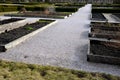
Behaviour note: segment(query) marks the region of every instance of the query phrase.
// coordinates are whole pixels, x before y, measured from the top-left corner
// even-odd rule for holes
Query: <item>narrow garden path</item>
[[[29,39],[17,46],[13,48],[8,50],[7,52],[1,53],[0,54],[0,58],[2,59],[6,59],[11,61],[15,61],[28,63],[44,65],[48,65],[64,67],[74,69],[87,71],[98,72],[111,73],[109,74],[119,75],[120,77],[120,66],[109,65],[105,64],[95,63],[87,62],[87,58],[88,42],[89,42],[88,35],[89,26],[90,22],[89,18],[91,13],[91,5],[86,5],[78,10],[78,12],[77,12],[70,17],[66,19],[64,19],[58,20],[58,23],[57,23],[43,31]]]

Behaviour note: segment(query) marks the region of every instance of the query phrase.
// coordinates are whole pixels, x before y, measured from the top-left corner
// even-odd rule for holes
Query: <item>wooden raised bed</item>
[[[31,24],[27,24],[21,27],[11,30],[7,32],[1,33],[0,36],[0,52],[3,52],[10,48],[15,46],[24,41],[28,38],[34,35],[48,27],[52,25],[53,24],[57,23],[56,22],[55,20],[40,20],[36,22]]]
[[[101,38],[114,39],[120,40],[120,25],[119,27],[120,23],[92,23],[91,26],[91,28],[89,32],[89,37],[94,38]]]
[[[94,40],[90,40],[89,49],[88,47],[87,61],[95,62],[100,63],[106,63],[111,64],[120,65],[120,42],[116,42],[104,41]]]
[[[110,27],[120,27],[120,23],[114,23],[102,22],[91,22],[91,27],[97,27],[101,26]]]
[[[89,37],[94,38],[105,38],[109,40],[113,39],[116,40],[120,40],[120,30],[118,31],[109,31],[98,29],[92,29],[91,33],[89,33]]]

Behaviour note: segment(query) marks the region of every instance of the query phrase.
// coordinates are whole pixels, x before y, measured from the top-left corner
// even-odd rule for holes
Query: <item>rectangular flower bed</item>
[[[120,13],[115,13],[111,15],[113,16],[111,17],[113,17],[118,21],[120,21]]]
[[[107,20],[103,14],[101,13],[92,13],[92,20],[99,21],[107,21]]]
[[[89,26],[94,27],[100,27],[98,26],[102,27],[100,26],[105,27],[120,27],[120,23],[114,23],[102,22],[91,22],[91,25]]]
[[[90,42],[87,56],[87,60],[93,62],[104,63],[113,64],[120,65],[120,42],[116,42],[104,41],[94,40],[90,40]]]
[[[9,23],[17,21],[24,20],[20,18],[11,18],[9,19],[5,19],[0,21],[0,25],[8,24]]]
[[[102,26],[103,28],[103,26],[108,27],[119,27],[120,25],[120,23],[116,23],[118,22],[114,23],[102,22],[91,22],[91,25],[89,26],[94,27],[98,27]]]
[[[89,32],[89,37],[94,38],[101,38],[114,39],[120,40],[120,25],[119,27],[120,23],[91,23],[91,30]]]
[[[112,32],[105,34],[107,32],[102,32],[104,33],[99,34],[101,33],[90,33],[89,35],[91,40],[92,39],[96,39],[94,38],[101,39],[114,40],[115,40],[119,41],[120,39],[120,34],[119,36],[120,32],[119,33],[115,32],[111,33]],[[114,35],[115,34],[117,35]]]
[[[23,18],[11,18],[9,19],[5,19],[0,21],[0,33],[14,29],[24,25],[23,22],[26,20]],[[22,23],[22,24],[21,25],[21,23]]]
[[[114,15],[120,19],[120,13],[116,13],[112,14]]]
[[[69,13],[65,12],[67,13],[63,12],[59,12],[49,13],[48,11],[48,13],[37,11],[33,11],[35,12],[27,12],[23,13],[11,14],[7,14],[4,16],[8,16],[21,17],[36,17],[49,18],[58,18],[63,19],[69,17],[69,15],[73,14],[71,13]]]
[[[7,32],[1,33],[0,36],[0,52],[3,52],[10,48],[15,46],[22,42],[28,38],[36,34],[42,30],[46,28],[55,23],[57,22],[54,20],[40,20],[36,22],[31,24],[27,24],[21,27],[11,30]]]
[[[113,39],[116,40],[120,40],[120,30],[116,31],[111,31],[107,30],[109,31],[105,30],[97,29],[92,29],[91,33],[89,33],[89,37],[94,38],[105,38],[109,40]]]

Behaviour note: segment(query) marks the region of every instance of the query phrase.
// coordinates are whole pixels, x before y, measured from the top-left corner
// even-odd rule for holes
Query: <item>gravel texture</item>
[[[8,50],[7,52],[1,53],[0,54],[0,58],[2,59],[6,59],[11,61],[15,61],[28,63],[44,65],[48,65],[64,67],[72,69],[82,70],[87,71],[98,72],[102,72],[120,76],[120,66],[110,65],[98,63],[95,63],[87,62],[87,58],[88,42],[89,42],[88,35],[90,20],[89,20],[91,12],[91,5],[89,4],[81,8],[74,14],[70,17],[66,19],[63,19],[59,20],[58,18],[58,23],[57,23],[43,31],[42,31],[36,35],[17,46]],[[34,20],[32,19],[31,19],[32,21]]]

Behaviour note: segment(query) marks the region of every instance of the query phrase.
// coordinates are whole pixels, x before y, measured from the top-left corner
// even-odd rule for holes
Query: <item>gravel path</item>
[[[27,40],[21,44],[13,48],[8,50],[7,52],[3,53],[0,54],[0,58],[2,59],[6,59],[11,61],[15,61],[29,63],[45,65],[59,66],[69,68],[80,70],[96,72],[101,72],[108,73],[120,76],[120,66],[109,65],[105,64],[95,63],[87,62],[86,59],[87,55],[86,57],[88,46],[88,40],[89,42],[87,35],[88,37],[89,23],[90,23],[89,16],[91,11],[91,5],[86,5],[86,6],[79,9],[78,12],[77,12],[70,17],[66,19],[64,19],[58,20],[58,23],[57,23],[43,31],[31,38]]]

